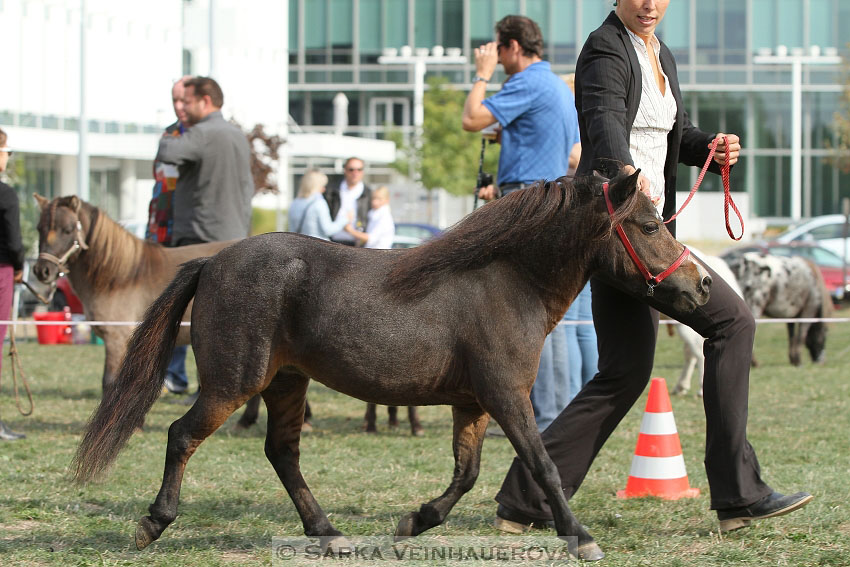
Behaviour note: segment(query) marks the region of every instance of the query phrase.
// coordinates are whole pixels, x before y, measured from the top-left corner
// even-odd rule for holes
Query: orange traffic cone
[[[648,399],[626,488],[617,492],[618,498],[636,498],[650,496],[671,500],[687,497],[697,497],[700,492],[698,488],[690,488],[680,443],[665,380],[661,378],[652,378]]]

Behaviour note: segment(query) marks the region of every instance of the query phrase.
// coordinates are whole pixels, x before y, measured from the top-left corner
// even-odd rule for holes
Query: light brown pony
[[[33,272],[45,284],[53,283],[63,271],[83,304],[87,319],[94,321],[140,321],[146,309],[160,294],[176,274],[180,264],[195,258],[214,255],[234,241],[201,244],[176,248],[169,248],[137,238],[111,219],[101,210],[75,196],[59,197],[50,201],[35,193],[41,212],[38,226],[40,255]],[[102,380],[104,389],[113,382],[126,349],[127,340],[133,330],[133,326],[93,326],[94,333],[103,339],[106,351],[105,364]],[[190,344],[189,328],[182,328],[177,339],[177,344]],[[191,306],[183,319],[189,321]]]

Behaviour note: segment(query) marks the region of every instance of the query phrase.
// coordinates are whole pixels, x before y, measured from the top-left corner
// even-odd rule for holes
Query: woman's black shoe
[[[776,491],[755,503],[748,506],[716,510],[720,524],[720,532],[726,532],[731,531],[749,526],[755,520],[769,518],[787,514],[804,506],[814,498],[810,493],[800,492],[790,495],[784,495]]]

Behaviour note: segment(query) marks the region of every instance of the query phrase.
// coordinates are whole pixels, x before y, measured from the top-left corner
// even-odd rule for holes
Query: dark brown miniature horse
[[[291,233],[266,234],[240,241],[211,258],[188,261],[160,298],[153,303],[131,339],[114,388],[107,392],[89,423],[73,464],[76,479],[83,482],[102,472],[114,459],[159,395],[182,313],[194,296],[191,332],[201,388],[197,402],[169,428],[164,477],[158,496],[135,530],[139,550],[156,540],[177,515],[180,486],[187,461],[201,443],[249,398],[261,392],[269,411],[265,452],[293,501],[308,536],[341,537],[308,489],[299,467],[299,440],[308,383],[313,378],[342,393],[383,405],[452,405],[454,424],[454,475],[445,493],[401,518],[395,536],[411,537],[442,523],[459,498],[473,486],[479,471],[481,447],[490,416],[496,419],[548,498],[559,535],[577,536],[571,550],[584,560],[605,556],[568,507],[556,468],[543,447],[529,399],[543,342],[592,273],[598,274],[636,296],[646,297],[647,285],[612,228],[621,223],[644,266],[657,274],[681,256],[682,246],[668,233],[647,197],[636,191],[637,174],[612,182],[609,192],[615,212],[608,215],[601,177],[540,183],[478,209],[437,239],[415,249],[386,251],[350,248]],[[710,279],[694,262],[687,260],[654,289],[655,304],[676,312],[688,312],[707,301]]]

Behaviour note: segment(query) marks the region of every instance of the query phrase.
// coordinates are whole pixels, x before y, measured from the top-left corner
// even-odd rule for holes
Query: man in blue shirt
[[[464,107],[463,128],[468,131],[478,131],[498,121],[500,127],[501,149],[498,172],[498,184],[503,195],[541,179],[551,180],[567,174],[569,154],[575,143],[579,142],[578,122],[573,94],[564,81],[552,72],[549,63],[542,60],[543,40],[539,27],[534,21],[522,16],[509,15],[496,24],[497,41],[486,44],[475,50],[476,76]],[[509,77],[495,95],[485,99],[487,84],[500,62]],[[484,199],[488,194],[479,194]]]
[[[538,180],[553,180],[568,173],[570,151],[579,140],[579,129],[574,97],[565,82],[551,71],[549,63],[542,60],[543,38],[539,26],[532,20],[523,16],[510,15],[497,22],[495,29],[497,40],[475,49],[476,75],[463,110],[463,128],[468,131],[479,131],[495,122],[499,123],[501,149],[497,180],[501,195],[522,189]],[[570,401],[566,333],[563,325],[559,325],[549,335],[544,343],[537,377],[531,393],[531,399],[538,428],[542,432]],[[487,85],[499,62],[509,76],[498,93],[485,99]],[[480,189],[479,197],[490,200],[495,196],[494,187]]]

